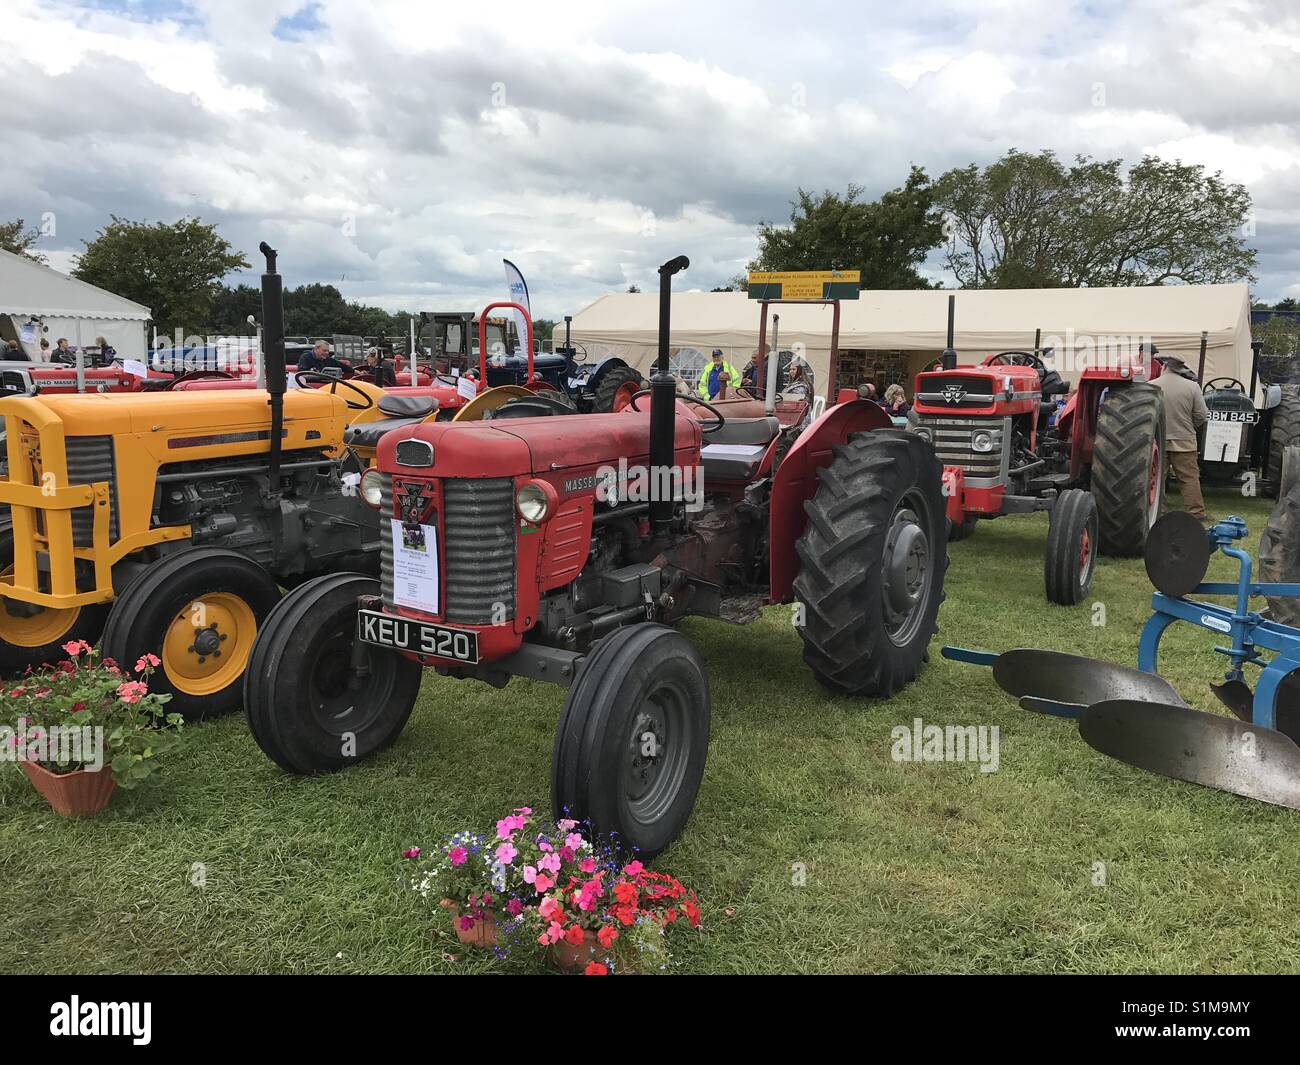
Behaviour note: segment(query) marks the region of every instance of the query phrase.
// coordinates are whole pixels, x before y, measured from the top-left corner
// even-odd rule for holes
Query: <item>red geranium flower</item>
[[[598,962],[593,961],[589,963],[584,971],[584,975],[591,976],[601,976],[608,975],[608,970],[606,966]]]
[[[601,927],[597,933],[597,938],[602,948],[608,949],[619,934],[613,927],[605,925]]]
[[[572,924],[564,934],[565,941],[574,946],[581,946],[585,939],[583,930],[578,924]]]

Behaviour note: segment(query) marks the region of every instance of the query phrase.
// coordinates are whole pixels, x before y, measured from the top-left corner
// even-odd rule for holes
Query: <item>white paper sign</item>
[[[395,604],[433,614],[439,613],[438,554],[436,538],[436,527],[427,525],[404,525],[399,519],[390,519],[393,544],[393,584]]]
[[[460,397],[466,400],[472,400],[477,394],[477,382],[471,378],[465,377],[461,377],[457,379],[457,391]]]
[[[1242,424],[1218,420],[1212,420],[1207,423],[1204,450],[1205,460],[1228,463],[1237,463],[1242,433]]]
[[[126,373],[138,378],[146,378],[148,375],[148,370],[144,363],[138,360],[127,359],[123,361],[123,368]]]

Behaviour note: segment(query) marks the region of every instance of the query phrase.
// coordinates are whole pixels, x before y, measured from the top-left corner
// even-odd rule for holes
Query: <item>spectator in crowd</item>
[[[39,342],[39,347],[40,361],[45,362],[50,361],[50,347],[48,339],[42,337]]]
[[[75,364],[75,351],[69,345],[67,338],[58,338],[55,349],[52,354],[52,360],[58,362],[70,364]]]
[[[1150,351],[1163,370],[1153,383],[1162,391],[1165,416],[1165,448],[1169,464],[1178,480],[1184,508],[1196,518],[1209,522],[1199,481],[1197,432],[1208,422],[1208,412],[1200,386],[1182,358],[1175,355],[1162,355],[1153,344]]]
[[[105,337],[101,336],[97,336],[96,341],[99,351],[99,358],[101,365],[108,366],[115,362],[121,362],[115,350],[107,341]]]
[[[366,367],[370,373],[373,383],[381,387],[394,387],[397,383],[396,374],[391,364],[386,361],[377,347],[370,347],[366,353]]]
[[[297,369],[301,372],[306,371],[323,372],[327,369],[343,369],[342,364],[332,356],[327,342],[322,340],[317,342],[311,349],[303,353],[298,362]]]
[[[882,405],[888,414],[899,417],[905,417],[910,412],[911,407],[907,400],[905,391],[901,384],[895,383],[887,386]]]
[[[714,349],[710,364],[701,375],[697,391],[701,397],[707,400],[726,397],[721,396],[724,389],[733,390],[741,385],[741,375],[730,363],[726,362],[721,349]]]
[[[26,357],[19,345],[17,340],[9,340],[6,345],[4,353],[4,359],[8,361],[26,361]]]
[[[800,355],[794,355],[788,367],[786,388],[782,392],[787,398],[812,400],[815,390],[812,371],[806,359]]]

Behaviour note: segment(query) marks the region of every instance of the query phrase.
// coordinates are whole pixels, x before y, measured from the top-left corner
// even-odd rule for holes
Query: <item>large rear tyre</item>
[[[150,679],[151,692],[172,695],[167,708],[191,721],[215,717],[239,708],[243,678],[260,624],[280,599],[278,584],[259,564],[236,552],[217,547],[195,547],[169,555],[135,579],[112,606],[104,632],[103,652],[128,671],[145,654],[155,654],[161,662]]]
[[[636,393],[645,389],[648,385],[638,372],[627,366],[616,366],[608,369],[603,375],[593,397],[593,412],[602,413],[619,411],[625,408]]]
[[[709,738],[710,705],[707,672],[698,652],[688,638],[660,624],[643,623],[619,628],[597,644],[571,688],[557,729],[551,776],[553,814],[588,822],[595,836],[606,839],[623,850],[651,856],[670,844],[681,832],[693,808],[703,774]]]
[[[1071,488],[1057,498],[1049,517],[1049,529],[1045,551],[1045,583],[1047,600],[1055,604],[1069,606],[1077,604],[1089,595],[1095,566],[1098,531],[1098,514],[1095,501],[1089,492]]]
[[[1300,447],[1291,447],[1291,459],[1285,465],[1286,479],[1282,477],[1282,464],[1279,459],[1279,480],[1281,487],[1278,498],[1261,535],[1257,556],[1259,581],[1273,583],[1300,583]],[[1283,624],[1300,627],[1300,597],[1268,597],[1267,602],[1273,619]]]
[[[1159,389],[1148,383],[1112,386],[1100,407],[1091,474],[1091,490],[1096,499],[1099,523],[1099,547],[1102,554],[1125,557],[1142,555],[1147,533],[1160,514],[1167,464],[1163,399]]]
[[[806,661],[821,684],[838,693],[887,697],[916,677],[934,634],[947,563],[945,509],[941,485],[942,469],[930,445],[908,431],[882,429],[854,434],[846,444],[834,446],[831,464],[818,470],[820,483],[812,499],[804,502],[808,525],[796,545],[801,568],[794,582],[794,596],[805,608],[800,632]]]
[[[66,609],[39,609],[28,615],[22,605],[0,597],[0,676],[20,676],[45,664],[58,662],[69,657],[61,646],[70,641],[83,640],[92,646],[99,641],[109,610],[109,603]],[[14,550],[11,521],[7,511],[0,521],[0,584],[12,583]]]
[[[1283,453],[1288,446],[1300,443],[1300,389],[1290,385],[1282,387],[1282,403],[1273,411],[1269,438],[1269,447],[1263,472],[1266,490],[1275,498],[1280,494]]]
[[[406,724],[418,693],[422,672],[420,666],[396,653],[356,644],[358,597],[379,594],[379,581],[359,573],[328,574],[305,583],[286,596],[266,619],[256,641],[244,685],[244,703],[251,732],[259,747],[282,768],[301,775],[337,771],[391,745]],[[364,665],[359,671],[354,665],[353,652],[358,649]]]

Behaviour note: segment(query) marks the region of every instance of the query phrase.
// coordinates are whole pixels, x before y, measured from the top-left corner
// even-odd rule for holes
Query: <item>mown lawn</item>
[[[1091,606],[1063,610],[1043,602],[1041,554],[1047,520],[1041,516],[988,523],[953,549],[939,639],[922,679],[887,704],[830,699],[805,670],[787,609],[771,609],[748,630],[697,620],[686,627],[710,663],[713,698],[712,744],[702,792],[686,834],[655,863],[697,888],[705,910],[705,933],[679,945],[678,960],[686,972],[1271,972],[1300,970],[1300,925],[1295,916],[1295,886],[1300,880],[1300,815],[1143,773],[1097,755],[1080,742],[1070,723],[1022,712],[995,687],[988,671],[942,660],[939,641],[991,648],[1039,646],[1132,662],[1151,591],[1140,560],[1102,560],[1091,600],[1106,607],[1106,625],[1097,628]],[[527,959],[494,962],[461,949],[440,919],[399,886],[400,850],[468,825],[486,825],[514,805],[546,806],[552,731],[564,698],[561,689],[516,679],[504,692],[430,676],[402,740],[380,758],[332,778],[302,779],[278,771],[257,749],[238,715],[192,730],[189,751],[150,793],[120,795],[99,819],[73,823],[52,815],[16,770],[0,772],[0,972],[410,972],[547,971]],[[918,717],[929,723],[987,723],[1000,728],[1000,768],[891,761],[890,729]],[[1185,628],[1167,636],[1163,671],[1202,710],[1217,706],[1205,685],[1222,671],[1209,635]],[[1244,512],[1257,540],[1268,505],[1222,493],[1209,498],[1214,513]],[[190,884],[194,862],[206,867],[206,887]],[[792,885],[794,863],[806,866],[806,884]],[[1105,886],[1092,883],[1098,862],[1105,863]]]

